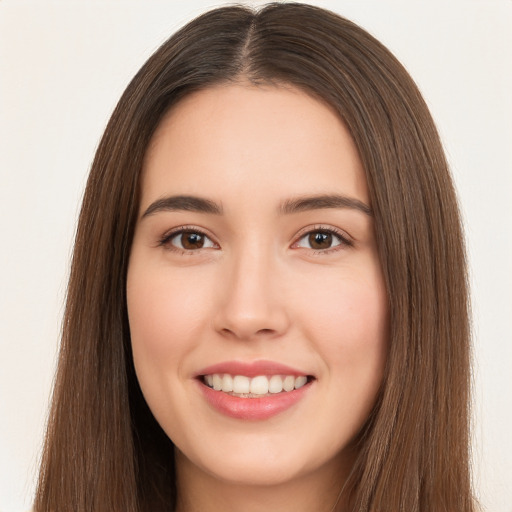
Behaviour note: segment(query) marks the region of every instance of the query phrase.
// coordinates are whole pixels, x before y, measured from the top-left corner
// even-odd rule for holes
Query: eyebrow
[[[280,208],[281,213],[286,214],[291,214],[305,211],[321,209],[349,208],[360,211],[369,216],[373,216],[373,211],[368,205],[357,199],[345,196],[334,194],[326,194],[324,195],[306,196],[288,200],[283,203]]]
[[[326,194],[322,195],[308,196],[290,199],[282,203],[279,209],[281,214],[292,214],[310,210],[344,208],[354,209],[360,211],[369,216],[373,216],[372,210],[368,205],[357,199],[335,194]],[[147,208],[141,217],[142,219],[159,212],[172,211],[187,211],[218,215],[223,215],[223,210],[222,206],[211,200],[194,196],[184,195],[179,195],[162,198],[155,201]]]
[[[218,215],[222,215],[223,211],[222,206],[210,200],[194,196],[182,195],[175,196],[171,196],[159,199],[153,202],[145,211],[141,217],[142,219],[158,212],[173,211],[188,211],[195,212]]]

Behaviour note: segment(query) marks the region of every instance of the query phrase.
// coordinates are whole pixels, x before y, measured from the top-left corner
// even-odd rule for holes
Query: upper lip
[[[272,361],[264,360],[258,360],[249,362],[243,361],[227,361],[218,363],[204,368],[197,373],[197,377],[206,375],[219,374],[241,375],[249,377],[254,377],[262,375],[279,375],[308,376],[308,373],[293,367]]]

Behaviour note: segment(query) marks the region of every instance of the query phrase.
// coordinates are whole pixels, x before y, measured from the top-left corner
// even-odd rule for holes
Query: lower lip
[[[264,420],[277,415],[289,409],[295,405],[307,394],[312,383],[310,382],[298,389],[292,391],[277,393],[274,395],[267,395],[260,398],[243,398],[230,395],[221,391],[217,391],[198,381],[202,392],[209,404],[219,412],[229,417],[244,420]]]

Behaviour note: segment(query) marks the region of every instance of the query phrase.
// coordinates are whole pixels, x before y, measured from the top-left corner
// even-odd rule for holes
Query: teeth
[[[227,374],[225,374],[222,379],[222,391],[227,392],[233,391],[233,379],[231,375]]]
[[[286,376],[283,382],[283,388],[286,392],[291,391],[295,388],[295,377],[293,376]]]
[[[213,377],[213,389],[218,391],[222,389],[222,376],[218,374],[214,374]]]
[[[300,376],[296,377],[292,375],[285,376],[277,375],[273,375],[269,377],[263,375],[252,378],[243,375],[217,374],[203,376],[204,383],[215,390],[230,393],[244,395],[256,395],[261,396],[269,394],[275,394],[283,392],[288,392],[302,387],[306,384],[308,380],[306,376]]]
[[[283,389],[283,380],[280,376],[276,375],[273,375],[270,379],[268,383],[268,389],[270,393],[280,393]]]
[[[238,375],[233,378],[233,392],[236,393],[241,393],[241,394],[250,392],[250,379],[247,377]]]
[[[253,394],[263,395],[268,393],[269,389],[269,379],[265,376],[258,376],[251,379],[250,388],[250,392]]]
[[[307,380],[307,377],[305,376],[300,376],[295,379],[295,389],[298,389],[306,384]]]

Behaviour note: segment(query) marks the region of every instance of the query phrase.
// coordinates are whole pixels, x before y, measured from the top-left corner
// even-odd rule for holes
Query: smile
[[[308,381],[308,377],[304,375],[297,376],[293,375],[260,375],[251,377],[244,375],[237,375],[213,373],[202,376],[204,384],[216,391],[221,391],[240,398],[256,398],[289,392],[299,389],[305,385]]]
[[[316,387],[317,377],[302,369],[273,361],[260,360],[254,361],[238,361],[234,360],[217,363],[202,369],[195,374],[195,380],[198,385],[198,390],[208,404],[216,413],[239,420],[261,421],[283,413],[288,410],[294,410],[311,393],[311,389]]]

